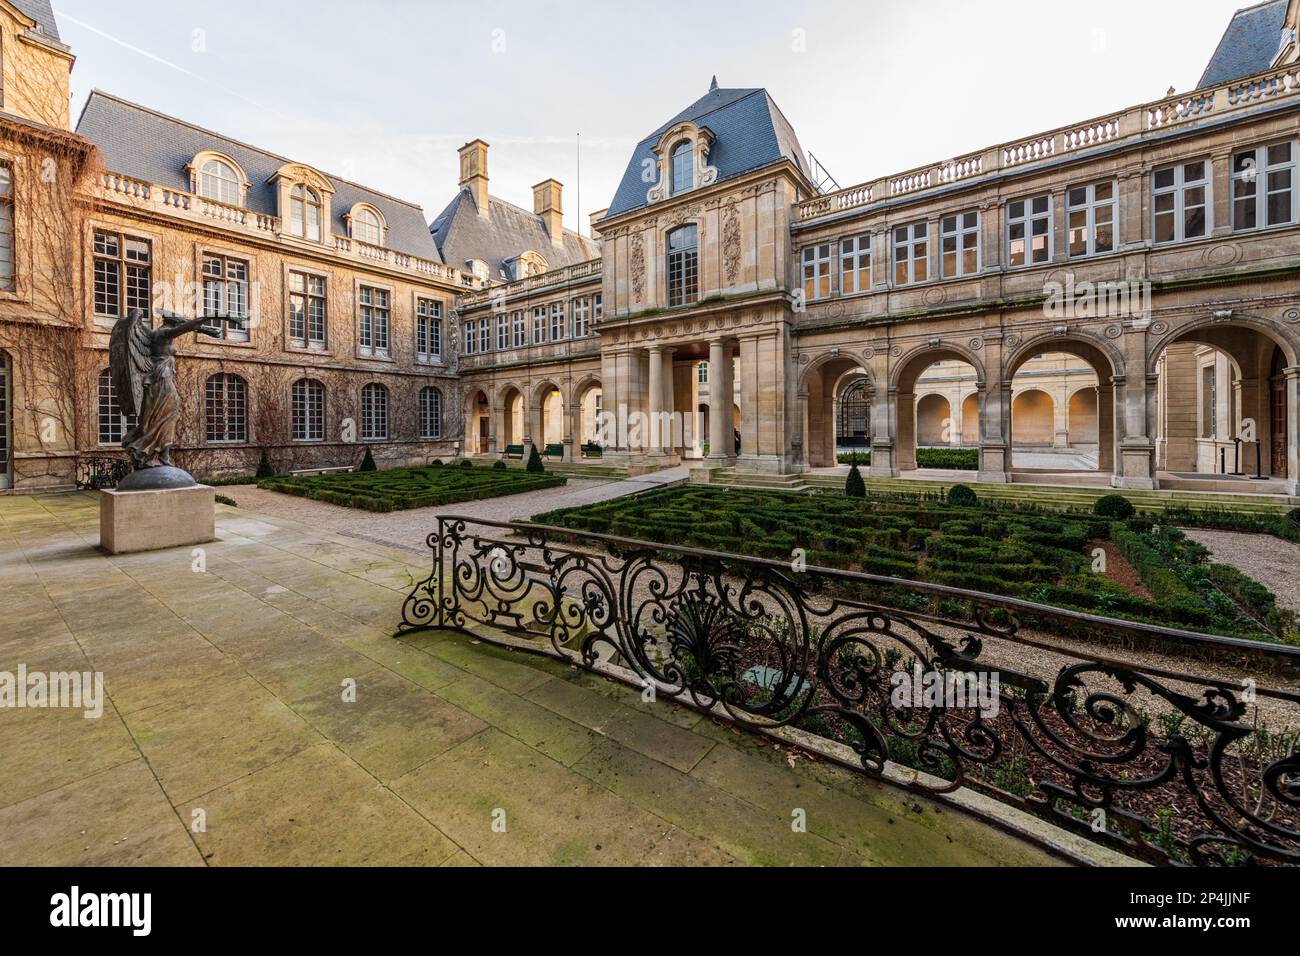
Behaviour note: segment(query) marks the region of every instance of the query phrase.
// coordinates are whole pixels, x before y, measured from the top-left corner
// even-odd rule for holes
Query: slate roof
[[[85,104],[75,131],[95,143],[103,153],[106,166],[111,171],[188,193],[191,180],[184,167],[203,149],[225,153],[241,165],[250,182],[245,208],[268,215],[279,215],[276,188],[266,181],[283,165],[293,161],[95,90]],[[370,203],[382,212],[387,226],[387,247],[399,252],[441,262],[420,207],[322,172],[336,190],[332,199],[330,230],[337,235],[348,235],[343,217],[357,201]]]
[[[49,0],[10,0],[11,3],[27,16],[36,21],[44,35],[54,40],[61,42],[55,17]]]
[[[563,248],[553,245],[542,218],[530,211],[495,197],[489,197],[489,218],[480,218],[471,190],[462,187],[449,204],[428,228],[446,263],[462,268],[471,260],[478,259],[487,263],[492,281],[499,282],[512,279],[505,262],[530,249],[545,259],[550,270],[597,258],[600,254],[600,245],[565,228]]]
[[[1263,3],[1239,10],[1235,13],[1199,82],[1198,88],[1214,86],[1263,71],[1271,67],[1281,47],[1281,33],[1287,7],[1287,0],[1269,0]]]
[[[675,124],[688,120],[711,130],[715,137],[708,163],[717,168],[719,182],[789,159],[806,175],[810,176],[804,152],[792,127],[764,88],[714,88],[641,141],[636,147],[607,213],[612,216],[645,206],[647,192],[653,183],[642,180],[644,161],[653,158],[653,148],[664,133]]]

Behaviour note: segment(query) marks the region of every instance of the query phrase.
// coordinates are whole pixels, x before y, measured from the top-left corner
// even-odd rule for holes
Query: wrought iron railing
[[[429,539],[433,570],[406,598],[401,631],[486,626],[537,640],[536,648],[584,666],[617,665],[663,694],[763,732],[794,726],[849,745],[867,775],[911,767],[912,787],[940,795],[968,785],[1146,861],[1189,864],[1300,863],[1300,693],[1235,679],[1163,670],[1071,649],[1032,630],[1045,624],[1133,639],[1175,641],[1194,659],[1208,651],[1260,665],[1260,673],[1295,675],[1300,648],[1217,637],[1107,618],[933,584],[796,565],[544,526],[444,516]],[[933,701],[897,693],[908,681],[933,675],[974,695]],[[976,685],[994,692],[977,700]],[[1004,665],[1024,660],[1023,671]]]
[[[103,456],[78,456],[76,463],[76,487],[80,489],[98,490],[115,487],[131,470],[130,462],[126,457]]]

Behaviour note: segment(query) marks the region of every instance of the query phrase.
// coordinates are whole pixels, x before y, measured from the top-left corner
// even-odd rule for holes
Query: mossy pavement
[[[0,671],[102,671],[107,699],[99,720],[71,710],[0,709],[0,749],[7,771],[0,783],[0,864],[260,865],[275,864],[1045,865],[1057,862],[1042,850],[962,813],[750,736],[666,701],[644,703],[635,691],[552,659],[496,647],[462,634],[432,631],[393,639],[404,595],[426,566],[418,553],[282,519],[219,507],[218,540],[205,547],[200,571],[190,548],[112,558],[97,551],[97,502],[90,494],[0,497],[0,589],[6,596],[0,627]],[[356,702],[343,701],[344,684],[356,687]],[[791,827],[801,809],[807,832]]]

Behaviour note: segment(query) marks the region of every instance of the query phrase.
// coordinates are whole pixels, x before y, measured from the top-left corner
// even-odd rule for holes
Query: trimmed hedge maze
[[[1117,521],[1087,513],[990,506],[954,507],[936,496],[872,496],[865,499],[746,490],[689,487],[671,489],[535,516],[538,523],[682,546],[788,561],[797,547],[805,550],[808,564],[948,585],[1113,617],[1223,635],[1300,643],[1294,615],[1277,607],[1273,594],[1232,567],[1208,563],[1208,552],[1173,527],[1161,526],[1150,516]],[[1122,555],[1142,583],[1094,571],[1094,551],[1105,544],[1108,555]],[[922,597],[911,592],[877,593],[873,598],[905,608]]]
[[[478,467],[456,467],[438,463],[424,468],[406,468],[342,474],[295,477],[278,477],[257,482],[259,487],[333,504],[377,512],[387,512],[458,503],[533,491],[564,485],[567,479],[559,475]]]
[[[974,448],[956,448],[920,447],[916,450],[916,462],[918,468],[977,471],[979,467],[979,450]],[[870,466],[871,454],[870,449],[862,452],[842,452],[838,454],[837,460],[839,464],[857,464],[861,466]]]

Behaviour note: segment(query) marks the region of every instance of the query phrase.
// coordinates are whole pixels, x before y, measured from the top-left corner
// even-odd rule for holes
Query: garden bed
[[[261,488],[338,505],[377,512],[387,512],[458,503],[534,491],[564,485],[568,479],[559,475],[474,466],[462,467],[437,463],[421,468],[406,468],[299,477],[275,477],[257,482]]]
[[[1273,593],[1230,566],[1210,564],[1207,551],[1173,527],[1147,515],[1119,521],[1085,512],[1064,512],[1002,506],[955,507],[936,496],[871,496],[864,500],[837,496],[691,487],[670,489],[536,516],[537,523],[681,546],[790,561],[801,551],[806,564],[934,583],[1033,601],[1059,608],[1225,636],[1300,643],[1294,614],[1277,607]],[[1118,580],[1094,569],[1094,551],[1103,541],[1106,553],[1119,553],[1141,581]],[[913,611],[920,595],[874,586],[870,599]]]
[[[977,471],[979,467],[979,450],[975,448],[960,448],[925,447],[916,449],[916,468]],[[841,452],[837,458],[839,464],[857,464],[862,467],[869,466],[872,453],[868,450],[863,452]]]

